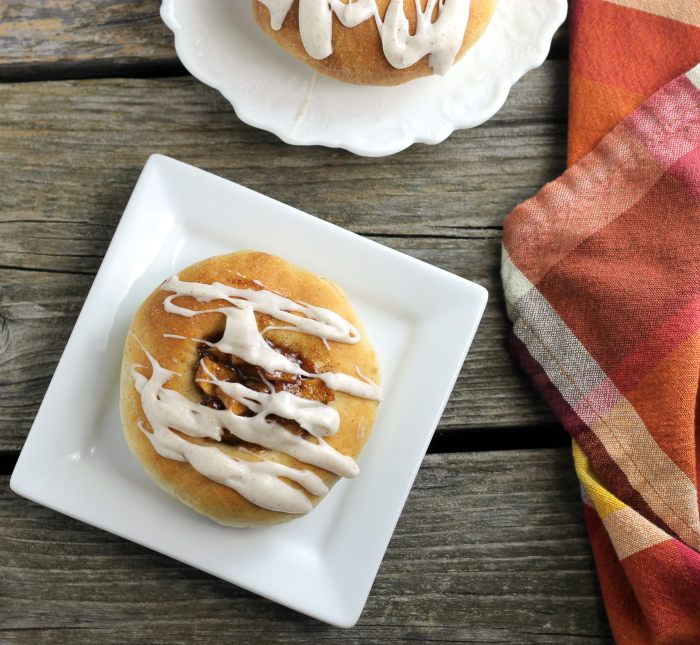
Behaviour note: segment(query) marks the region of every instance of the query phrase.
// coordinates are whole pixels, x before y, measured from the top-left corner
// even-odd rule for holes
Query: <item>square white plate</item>
[[[17,494],[160,552],[299,611],[340,627],[351,627],[357,622],[408,494],[482,316],[488,295],[484,288],[354,234],[216,176],[164,156],[153,155],[144,168],[70,338],[13,473],[10,486]],[[123,437],[118,408],[120,363],[128,326],[141,301],[168,276],[203,258],[246,248],[273,253],[339,284],[363,321],[381,362],[384,396],[371,439],[359,459],[360,475],[351,481],[342,480],[314,512],[287,525],[255,529],[231,529],[219,525],[168,496],[149,477],[131,454]]]

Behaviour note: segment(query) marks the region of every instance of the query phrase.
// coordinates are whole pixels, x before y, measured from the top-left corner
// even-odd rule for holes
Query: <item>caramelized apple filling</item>
[[[208,372],[220,381],[239,383],[249,389],[266,393],[270,391],[269,385],[275,388],[276,392],[286,391],[301,398],[327,403],[336,399],[334,391],[326,386],[321,378],[310,378],[278,371],[270,373],[233,355],[224,353],[215,347],[205,346],[201,349],[201,357],[195,373],[195,383],[203,391],[202,404],[218,410],[227,409],[239,416],[254,416],[255,412],[227,394],[218,386],[209,380]],[[310,373],[318,373],[318,367],[314,362],[304,358],[292,348],[280,346],[266,341],[278,351]],[[284,426],[287,430],[317,444],[318,440],[305,430],[295,421],[270,414],[269,418]],[[230,445],[241,446],[257,454],[266,449],[258,445],[243,441],[225,429],[222,441]]]

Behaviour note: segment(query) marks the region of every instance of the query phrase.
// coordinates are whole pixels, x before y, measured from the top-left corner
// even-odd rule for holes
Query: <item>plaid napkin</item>
[[[511,213],[504,227],[502,275],[512,327],[511,348],[573,438],[573,450],[604,599],[617,644],[700,644],[700,524],[698,508],[698,464],[700,445],[700,65],[700,8],[700,1],[664,0],[573,0],[569,159],[575,163],[564,175]]]
[[[700,2],[693,0],[570,0],[571,48],[569,132],[568,162],[570,166],[591,150],[605,134],[643,103],[650,95],[700,62]]]

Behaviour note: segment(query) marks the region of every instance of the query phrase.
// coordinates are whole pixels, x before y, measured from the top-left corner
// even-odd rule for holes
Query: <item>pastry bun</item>
[[[495,11],[498,0],[446,0],[444,6],[437,0],[420,0],[425,17],[418,14],[415,0],[336,0],[330,5],[313,0],[253,0],[253,11],[256,22],[275,42],[320,73],[344,82],[362,85],[392,86],[435,73],[443,75],[455,61],[459,61],[483,34]],[[400,42],[413,38],[420,20],[436,30],[420,43],[413,42],[407,54]],[[403,20],[401,8],[408,24],[408,34],[396,36]],[[342,5],[353,4],[354,15],[343,14]],[[372,13],[370,17],[354,25],[354,21]],[[428,17],[428,2],[433,6],[432,16]],[[461,11],[462,15],[447,15],[451,11]],[[366,8],[365,14],[358,18],[360,8]],[[344,26],[338,15],[344,16],[343,21],[350,26]],[[332,20],[332,28],[328,28],[328,20]],[[416,63],[412,60],[422,54]],[[444,11],[445,17],[437,18]]]
[[[352,477],[359,471],[354,461],[370,435],[381,395],[379,363],[360,321],[338,286],[272,255],[248,250],[200,261],[167,280],[144,301],[134,317],[126,341],[121,376],[120,412],[128,446],[152,478],[166,491],[195,510],[225,525],[239,528],[285,523],[313,509],[341,476]]]

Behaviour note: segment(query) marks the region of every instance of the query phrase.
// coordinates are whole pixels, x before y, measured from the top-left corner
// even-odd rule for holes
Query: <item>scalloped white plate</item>
[[[445,77],[428,77],[395,87],[373,87],[349,85],[318,74],[277,45],[258,27],[253,18],[250,0],[163,0],[160,15],[175,35],[175,45],[180,60],[196,78],[218,90],[232,103],[239,118],[250,125],[272,132],[289,144],[326,146],[346,149],[359,155],[374,157],[394,154],[415,143],[439,144],[455,130],[474,127],[491,118],[502,106],[512,85],[526,73],[544,62],[555,31],[566,20],[567,0],[501,0],[493,19],[482,38]]]
[[[60,361],[9,483],[15,492],[44,505],[165,554],[297,610],[340,627],[352,627],[360,615],[399,516],[473,338],[487,300],[485,288],[380,245],[221,178],[164,156],[152,155],[143,170]],[[372,436],[358,461],[361,471],[357,478],[339,482],[314,512],[289,524],[253,529],[231,529],[217,524],[166,494],[146,473],[128,449],[121,426],[118,407],[121,358],[129,324],[140,303],[168,276],[201,259],[242,249],[255,249],[275,254],[341,285],[366,328],[381,362],[383,397]]]

